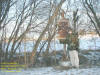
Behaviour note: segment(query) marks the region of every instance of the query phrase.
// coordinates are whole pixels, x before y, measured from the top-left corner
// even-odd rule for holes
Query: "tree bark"
[[[61,1],[56,8],[56,9],[53,14],[50,18],[47,25],[43,31],[40,35],[37,41],[36,42],[36,43],[32,52],[31,59],[31,63],[32,65],[34,61],[34,57],[35,55],[39,44],[42,39],[42,38],[50,25],[54,20],[56,16],[57,17],[59,9],[60,9],[62,5],[65,1],[66,0],[61,0]]]
[[[79,67],[79,62],[78,51],[74,50],[70,50],[72,51],[69,51],[70,59],[72,67],[80,68]]]

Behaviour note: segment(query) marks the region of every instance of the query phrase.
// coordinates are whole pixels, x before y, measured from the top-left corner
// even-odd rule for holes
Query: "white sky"
[[[76,10],[76,8],[79,8],[80,9],[82,5],[80,3],[78,3],[79,0],[75,0],[75,2],[74,2],[74,0],[70,0],[71,3],[70,5],[71,5],[71,7],[69,7],[70,11]],[[14,21],[10,22],[9,25],[7,26],[7,32],[8,33],[7,36],[10,36],[10,33],[11,33],[12,29],[14,28]],[[14,16],[14,13],[15,13],[15,7],[16,7],[16,5],[10,9],[10,12],[9,12],[9,19],[10,17]],[[63,3],[63,5],[62,5],[62,9],[64,9],[65,12],[67,9],[66,9],[67,6],[66,6],[68,3],[66,0],[65,3]],[[36,35],[35,37],[37,37],[39,35],[35,34]],[[20,8],[20,7],[17,7],[17,8]],[[78,7],[80,5],[80,7]],[[39,21],[36,21],[39,22]],[[58,0],[59,1],[59,0]],[[59,2],[58,2],[59,3]],[[75,3],[76,3],[76,4]],[[86,19],[85,20],[86,20]]]

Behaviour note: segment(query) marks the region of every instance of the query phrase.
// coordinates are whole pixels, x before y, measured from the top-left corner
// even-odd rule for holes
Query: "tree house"
[[[64,10],[61,14],[61,18],[58,23],[58,38],[60,41],[60,43],[64,44],[68,43],[66,41],[67,36],[71,31],[72,30],[69,26],[69,19],[66,19],[64,16]]]

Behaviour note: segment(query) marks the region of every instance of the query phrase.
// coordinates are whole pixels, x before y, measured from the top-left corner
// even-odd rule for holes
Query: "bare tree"
[[[100,12],[99,8],[100,6],[99,4],[100,2],[99,0],[82,0],[83,5],[85,8],[87,12],[87,14],[93,24],[95,28],[95,30],[100,37],[100,18],[99,13],[100,15],[99,11]]]
[[[31,60],[31,64],[35,63],[34,62],[34,56],[36,55],[37,49],[39,44],[42,39],[42,37],[43,37],[45,33],[48,29],[51,23],[52,24],[53,23],[58,14],[59,10],[64,2],[66,0],[61,0],[61,1],[55,9],[55,10],[52,15],[49,19],[47,25],[46,26],[40,35],[38,39],[39,40],[37,40],[32,52]]]
[[[7,24],[5,23],[4,22],[7,17],[8,14],[10,9],[16,2],[17,1],[9,0],[0,0],[0,30],[4,28]],[[8,22],[9,22],[9,21],[8,20]],[[4,23],[4,24],[3,25],[3,23]]]
[[[4,52],[3,48],[4,50],[6,44],[6,42],[5,44],[6,38],[7,34],[6,36],[7,31],[6,27],[9,22],[13,19],[13,17],[9,18],[8,19],[8,14],[10,9],[16,2],[17,1],[9,0],[0,0],[0,36],[1,34],[0,39],[0,54],[1,56],[5,54],[3,54]]]
[[[11,29],[11,33],[9,33],[10,35],[8,39],[7,45],[4,46],[6,46],[4,50],[6,51],[5,58],[6,61],[10,60],[14,57],[13,56],[16,52],[16,51],[20,45],[23,40],[24,40],[25,36],[29,31],[34,30],[37,26],[38,28],[39,24],[35,24],[38,18],[38,16],[39,16],[41,15],[36,15],[35,11],[36,13],[37,10],[36,9],[40,4],[42,1],[42,0],[33,1],[32,3],[29,2],[28,4],[26,0],[21,0],[23,1],[20,0],[21,5],[18,4],[19,3],[18,0],[17,0],[16,5],[17,5],[16,10],[15,14],[14,12],[15,17],[13,22],[15,23],[11,26],[14,26],[12,30]],[[22,29],[22,32],[19,31]],[[17,8],[19,6],[18,5],[21,7]]]

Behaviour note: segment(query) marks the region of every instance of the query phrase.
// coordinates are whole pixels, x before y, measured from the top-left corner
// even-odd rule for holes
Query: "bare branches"
[[[9,10],[16,2],[17,1],[9,0],[1,0],[0,3],[0,30],[4,28],[7,24],[2,24],[5,22],[3,22],[7,16],[8,12],[9,14]],[[9,21],[8,20],[8,22],[9,22]]]
[[[87,14],[94,26],[98,35],[100,36],[100,21],[97,15],[97,11],[96,13],[95,8],[94,6],[96,6],[92,3],[94,3],[93,0],[88,0],[90,1],[87,0],[85,0],[81,3],[83,3],[83,5],[85,8],[87,12]],[[93,14],[93,18],[92,16]],[[95,0],[95,2],[96,2],[96,1]],[[91,16],[91,14],[92,14],[92,15]]]
[[[56,8],[52,16],[50,17],[46,26],[42,33],[40,35],[37,41],[36,42],[36,43],[32,52],[31,60],[31,64],[33,64],[34,60],[34,57],[36,53],[38,46],[42,38],[49,27],[52,22],[53,24],[54,19],[57,17],[59,10],[64,2],[66,0],[61,0],[61,1]]]
[[[11,28],[14,30],[9,30],[12,32],[8,33],[11,35],[8,37],[8,42],[5,49],[6,51],[5,59],[7,60],[7,59],[11,59],[10,58],[8,58],[8,54],[10,54],[10,57],[12,58],[18,48],[25,37],[27,33],[28,33],[32,30],[33,30],[43,23],[44,23],[44,20],[41,22],[37,24],[33,24],[38,20],[38,16],[40,15],[36,15],[35,12],[39,10],[36,10],[37,7],[41,7],[38,5],[42,3],[41,2],[44,0],[36,0],[36,1],[31,3],[31,6],[29,2],[28,4],[26,0],[24,0],[21,4],[23,4],[19,7],[22,9],[17,9],[17,7],[16,8],[15,6],[16,10],[16,12],[12,14],[16,15],[15,16],[13,23],[14,22],[13,26],[15,26]],[[17,6],[20,5],[19,4],[17,5],[17,2],[16,3]],[[22,28],[24,29],[21,29]]]

